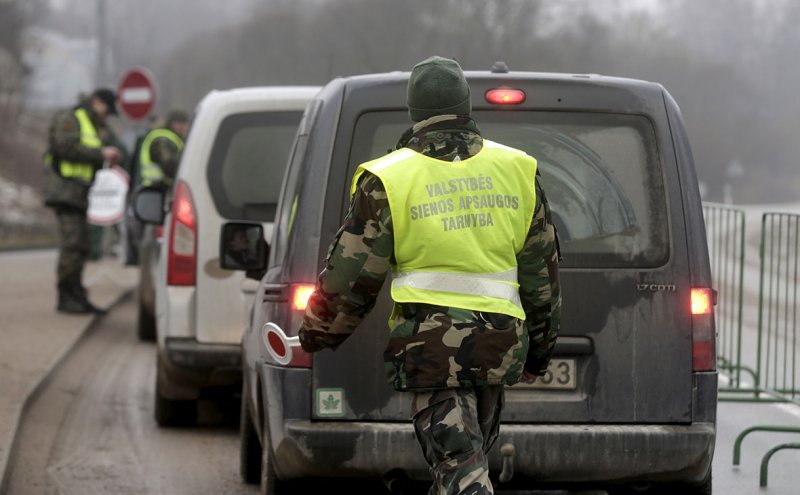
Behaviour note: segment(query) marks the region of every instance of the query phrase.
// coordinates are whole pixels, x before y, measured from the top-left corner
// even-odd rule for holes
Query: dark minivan
[[[473,115],[485,138],[526,151],[537,159],[560,239],[563,307],[561,332],[547,376],[532,386],[509,386],[500,434],[489,461],[498,488],[585,485],[601,487],[614,494],[668,488],[676,493],[711,493],[711,469],[716,430],[717,379],[713,309],[714,299],[698,184],[686,132],[677,104],[661,84],[606,76],[510,72],[499,63],[491,72],[466,71],[472,94]],[[429,474],[409,419],[409,395],[395,392],[385,379],[382,356],[389,334],[387,320],[392,305],[386,282],[378,304],[361,326],[337,351],[308,355],[296,346],[296,333],[327,249],[347,211],[349,185],[357,165],[385,154],[411,124],[405,105],[407,71],[335,79],[327,84],[305,110],[284,182],[269,248],[267,270],[257,291],[250,324],[243,337],[242,475],[268,493],[279,493],[299,479],[331,477],[378,478],[398,468],[415,480],[426,480]],[[497,478],[504,465],[503,483]]]

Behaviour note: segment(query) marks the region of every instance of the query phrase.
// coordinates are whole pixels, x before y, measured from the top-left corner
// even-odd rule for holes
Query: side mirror
[[[134,194],[133,203],[135,216],[143,223],[161,225],[164,223],[165,213],[164,209],[165,193],[163,189],[155,188],[145,187],[137,190]]]
[[[264,239],[263,226],[259,223],[237,222],[229,222],[222,225],[220,239],[220,267],[224,269],[242,271],[246,271],[249,278],[259,279],[266,269],[269,250],[269,246]]]

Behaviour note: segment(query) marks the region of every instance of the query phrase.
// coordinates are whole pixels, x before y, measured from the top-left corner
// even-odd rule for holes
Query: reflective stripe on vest
[[[466,274],[460,274],[437,272],[400,272],[393,275],[393,287],[408,287],[416,289],[421,289],[479,296],[487,296],[507,300],[512,304],[521,308],[521,303],[518,289],[517,276],[517,268],[498,273]]]
[[[516,256],[523,248],[530,226],[535,205],[535,186],[536,160],[521,151],[485,140],[483,147],[475,156],[459,162],[448,162],[432,158],[407,149],[401,149],[383,157],[361,165],[356,172],[351,188],[354,195],[360,177],[366,170],[379,177],[384,186],[391,211],[394,231],[394,255],[396,262],[391,293],[395,302],[416,302],[506,314],[524,319],[518,289]]]
[[[84,108],[77,108],[74,113],[79,123],[80,131],[80,144],[86,147],[98,149],[102,147],[102,142],[97,131],[88,114]],[[61,176],[68,179],[77,179],[91,183],[94,178],[95,168],[92,164],[86,163],[73,162],[62,159],[59,163],[59,171]],[[48,162],[52,160],[52,156],[48,156]]]
[[[171,141],[177,148],[179,152],[183,150],[183,140],[176,133],[169,129],[163,128],[150,131],[142,142],[139,162],[141,166],[140,175],[142,184],[146,186],[150,186],[157,183],[162,182],[168,185],[173,181],[165,176],[159,164],[153,161],[150,152],[150,147],[155,140],[162,137]]]

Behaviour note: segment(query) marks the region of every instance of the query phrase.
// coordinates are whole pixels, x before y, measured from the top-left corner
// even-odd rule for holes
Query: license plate
[[[577,388],[576,369],[576,359],[551,359],[547,371],[544,376],[539,377],[533,384],[529,384],[522,382],[516,384],[511,388],[518,389],[560,390],[573,390]]]

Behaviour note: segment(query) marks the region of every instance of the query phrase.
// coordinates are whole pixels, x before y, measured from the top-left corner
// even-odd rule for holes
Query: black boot
[[[93,312],[93,308],[88,305],[81,298],[77,297],[73,290],[60,284],[58,288],[58,298],[57,311],[66,313],[77,314],[89,314]]]
[[[78,299],[82,301],[83,304],[89,308],[91,312],[98,314],[105,314],[106,310],[100,308],[94,305],[88,300],[87,291],[81,284],[75,286],[74,291]]]

